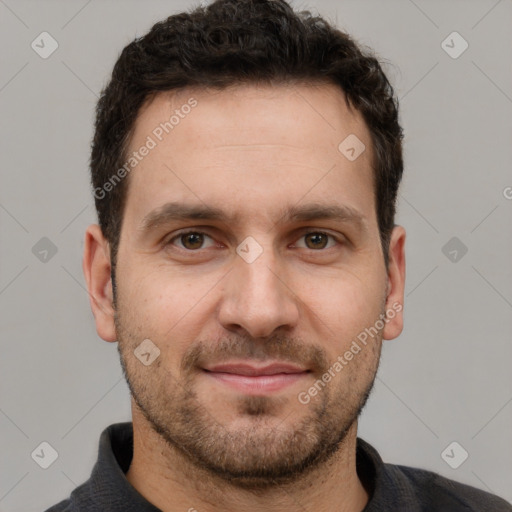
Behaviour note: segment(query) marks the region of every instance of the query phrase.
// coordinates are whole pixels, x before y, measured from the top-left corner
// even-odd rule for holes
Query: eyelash
[[[205,235],[210,238],[212,238],[208,233],[193,229],[182,231],[175,235],[163,244],[166,247],[172,245],[174,241],[185,235],[190,234],[196,234]],[[327,232],[315,229],[312,229],[305,232],[303,232],[299,238],[302,238],[309,234],[321,234],[331,238],[336,241],[337,245],[343,244],[341,239]],[[313,252],[323,252],[335,247],[328,247],[330,248],[318,249],[310,249],[306,248],[306,250],[309,250]],[[198,252],[202,249],[190,250],[185,248],[178,247],[178,249],[191,253]]]

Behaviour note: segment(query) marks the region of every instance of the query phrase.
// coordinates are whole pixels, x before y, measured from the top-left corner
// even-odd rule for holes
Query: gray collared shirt
[[[358,437],[356,458],[358,475],[365,485],[371,497],[363,512],[512,512],[512,505],[500,498],[488,493],[443,477],[432,472],[415,468],[384,463],[375,449]],[[76,488],[68,498],[50,508],[45,512],[162,512],[141,495],[128,481],[125,475],[130,465],[133,454],[133,426],[131,422],[111,424],[101,434],[99,442],[98,457],[89,480]]]

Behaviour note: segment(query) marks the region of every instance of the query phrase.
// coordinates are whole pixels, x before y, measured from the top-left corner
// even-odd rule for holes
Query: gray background
[[[405,178],[400,192],[398,220],[407,230],[407,270],[404,331],[398,339],[385,342],[377,385],[360,422],[360,436],[372,443],[387,461],[427,468],[512,500],[512,343],[512,220],[512,162],[511,1],[311,0],[292,5],[319,11],[391,63],[385,66],[400,98],[402,123],[405,129]],[[115,345],[103,342],[96,334],[81,267],[84,229],[96,220],[88,179],[88,161],[95,102],[121,49],[160,19],[192,4],[182,1],[52,1],[0,0],[1,75],[0,80],[2,183],[0,194],[0,301],[2,328],[0,367],[0,511],[40,511],[68,496],[74,487],[88,478],[96,457],[99,434],[110,423],[130,420],[129,391],[123,379]],[[49,32],[60,46],[48,59],[42,59],[30,46],[43,30]],[[45,471],[30,456],[43,440],[48,442],[58,451],[58,459]],[[457,441],[470,455],[458,469],[452,469],[440,455],[452,441]],[[446,53],[440,43],[455,30],[470,44],[467,50],[455,60]],[[31,250],[42,237],[50,238],[58,253],[42,262]],[[452,255],[443,247],[453,237],[457,237]],[[452,462],[461,456],[460,447],[450,453]],[[460,42],[448,43],[457,50]]]

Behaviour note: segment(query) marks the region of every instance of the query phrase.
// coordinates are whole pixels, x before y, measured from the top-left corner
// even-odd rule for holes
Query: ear
[[[117,340],[114,321],[114,313],[111,274],[110,253],[110,247],[103,235],[99,225],[94,224],[88,227],[85,234],[85,238],[83,264],[83,270],[85,277],[90,298],[90,304],[95,320],[97,333],[105,341],[112,342]]]
[[[388,286],[387,287],[386,310],[388,319],[383,330],[383,339],[391,340],[399,336],[403,329],[403,312],[405,277],[405,242],[406,234],[405,229],[401,226],[395,225],[391,234],[389,249],[389,263],[387,273]]]

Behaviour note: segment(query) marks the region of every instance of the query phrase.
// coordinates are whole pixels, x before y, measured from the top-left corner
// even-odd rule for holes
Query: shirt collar
[[[111,512],[162,512],[145,499],[128,481],[125,474],[128,470],[133,456],[133,422],[111,424],[102,432],[99,442],[98,458],[87,485],[89,489],[88,498],[96,504],[100,511],[107,502]],[[383,510],[383,506],[399,505],[402,499],[411,500],[414,491],[407,485],[403,485],[403,479],[392,470],[396,467],[384,463],[376,450],[369,444],[358,437],[357,441],[356,464],[359,477],[363,482],[370,497],[369,501],[363,512],[374,512]]]
[[[125,474],[128,470],[133,456],[133,422],[111,424],[102,432],[99,441],[98,458],[91,475],[90,482],[90,497],[98,507],[98,510],[104,510],[104,506],[108,503],[108,510],[112,512],[128,512],[132,511],[143,512],[162,512],[145,499],[128,481]]]

